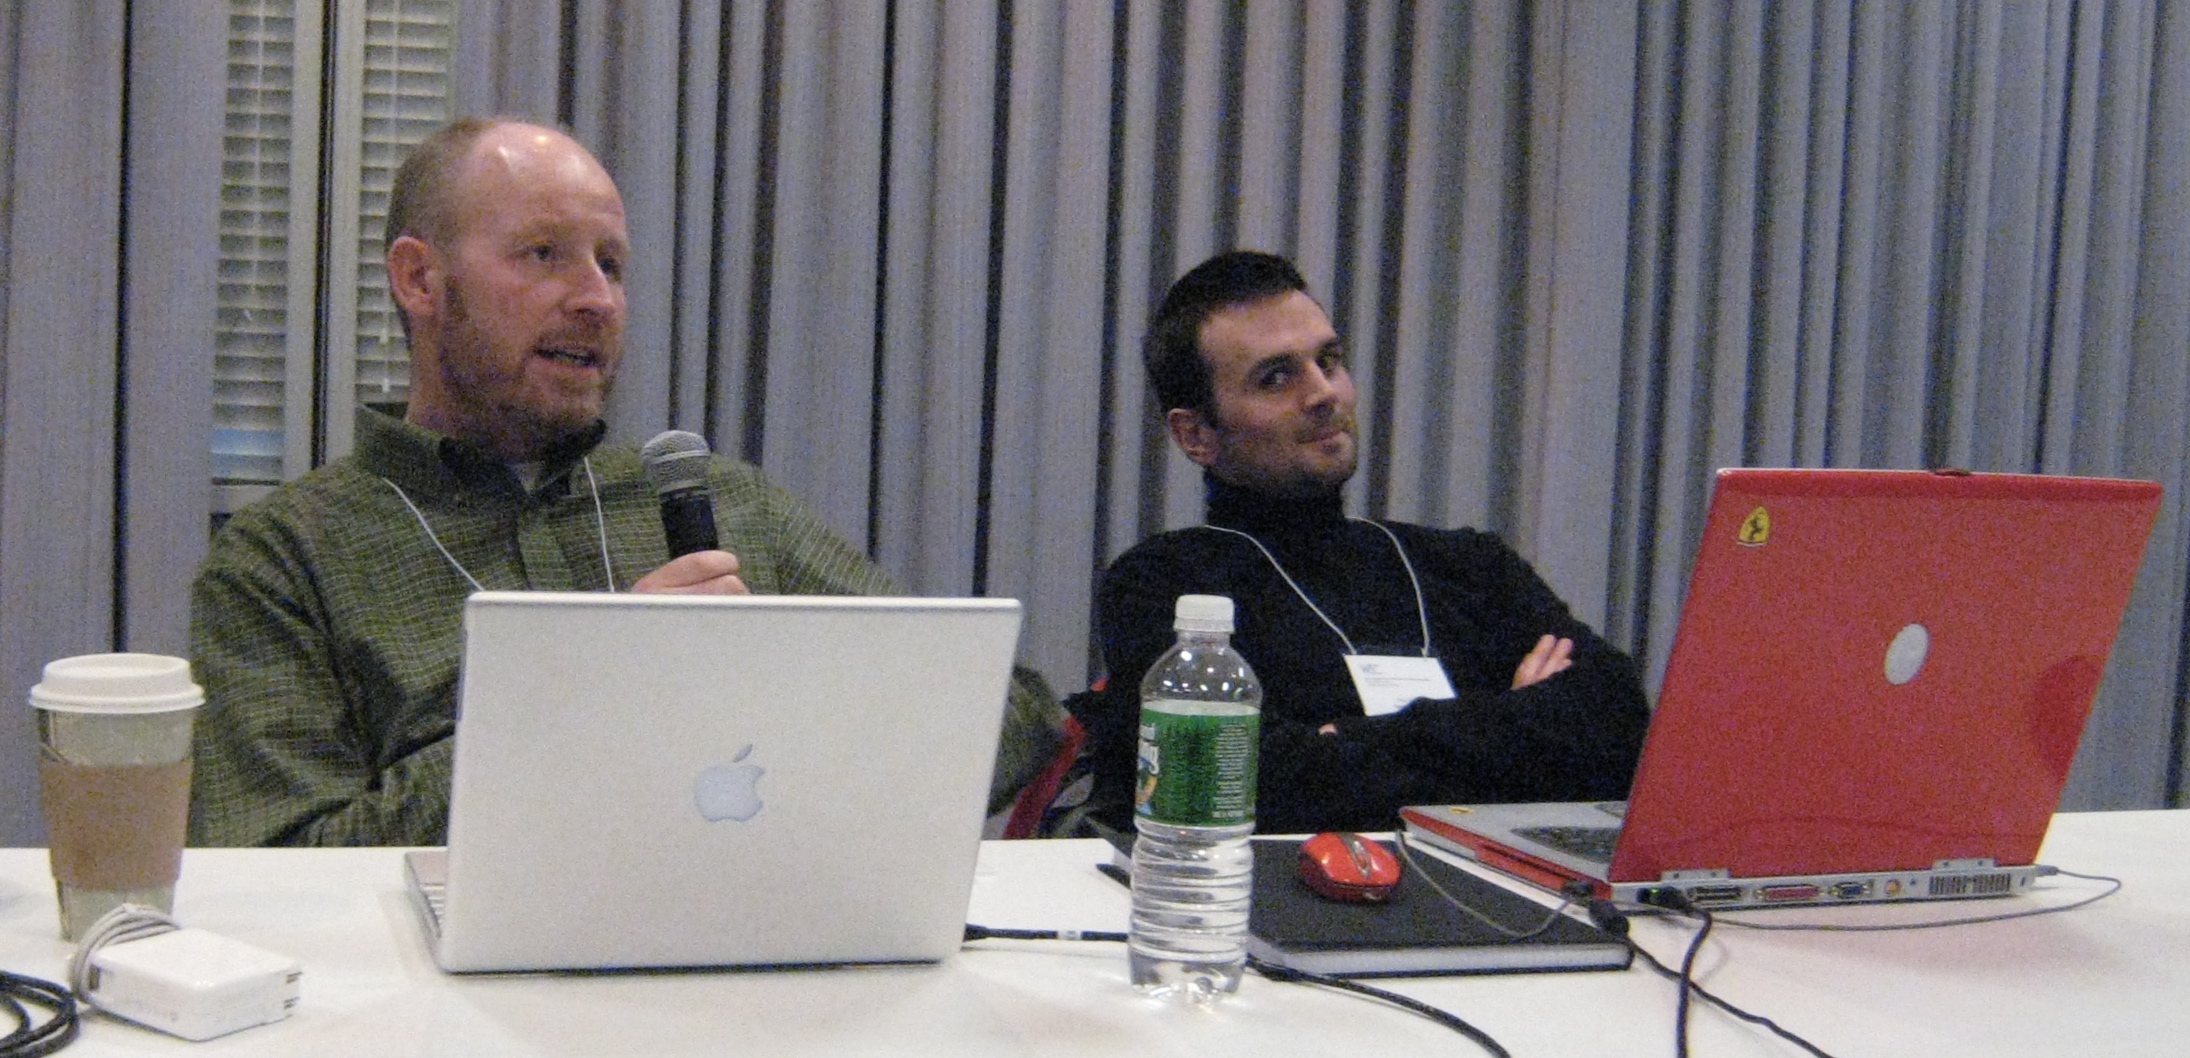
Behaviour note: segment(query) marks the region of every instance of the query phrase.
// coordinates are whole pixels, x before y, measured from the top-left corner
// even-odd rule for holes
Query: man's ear
[[[391,296],[413,320],[435,314],[442,301],[445,273],[439,254],[431,245],[414,236],[406,235],[398,238],[387,247],[386,268]]]
[[[1165,421],[1175,443],[1192,462],[1205,467],[1213,465],[1218,455],[1217,430],[1204,414],[1195,409],[1173,408],[1167,412]]]

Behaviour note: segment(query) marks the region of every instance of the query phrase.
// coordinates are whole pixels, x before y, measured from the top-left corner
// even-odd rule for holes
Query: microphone
[[[708,471],[711,455],[705,439],[691,432],[672,430],[659,434],[641,448],[641,459],[660,499],[662,520],[671,559],[697,551],[719,549],[708,484]]]

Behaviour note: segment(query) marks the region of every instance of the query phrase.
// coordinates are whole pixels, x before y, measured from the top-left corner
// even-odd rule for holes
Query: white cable
[[[453,555],[440,540],[423,513],[400,486],[384,475],[379,478],[392,490],[410,511],[429,539],[450,565],[471,584],[475,591],[488,590]],[[582,457],[596,514],[597,529],[607,591],[613,593],[618,589],[609,552],[603,505],[599,495],[597,482],[587,457]]]
[[[1257,538],[1243,531],[1205,523],[1204,528],[1231,534],[1246,539],[1260,551],[1287,584],[1308,607],[1343,642],[1347,655],[1360,654],[1350,638],[1314,601],[1290,575],[1272,552]],[[1420,657],[1432,657],[1425,597],[1413,566],[1396,535],[1380,523],[1366,519],[1350,518],[1347,520],[1375,526],[1389,538],[1400,558],[1413,586],[1422,640]]]
[[[603,506],[599,495],[597,481],[590,465],[590,457],[582,457],[582,461],[588,480],[595,509],[601,554],[607,583],[607,592],[612,593],[617,591],[616,580],[610,559]]]
[[[90,981],[91,959],[96,950],[111,944],[141,939],[177,930],[181,927],[172,917],[151,907],[124,903],[101,916],[85,933],[71,957],[67,973],[69,984],[81,1003],[98,1006]]]
[[[153,908],[125,904],[102,916],[85,933],[68,966],[68,981],[78,1004],[116,1018],[195,1042],[287,1018],[299,1000],[302,970],[294,959],[198,928],[181,927],[173,918]]]
[[[442,543],[420,510],[402,489],[391,480],[384,476],[379,478],[394,491],[417,520],[429,539],[454,569],[468,581],[476,591],[486,591],[485,587],[456,559]]]

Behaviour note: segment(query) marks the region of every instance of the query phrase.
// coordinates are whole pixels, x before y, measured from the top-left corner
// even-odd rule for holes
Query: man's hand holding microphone
[[[740,566],[736,556],[719,548],[708,485],[708,469],[712,457],[706,441],[695,433],[673,430],[658,435],[642,447],[641,458],[660,499],[664,526],[671,561],[635,582],[632,591],[646,593],[719,594],[751,594],[739,576]]]

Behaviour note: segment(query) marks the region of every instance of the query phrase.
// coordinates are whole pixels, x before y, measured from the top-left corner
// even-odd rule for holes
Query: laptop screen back
[[[1021,614],[1015,600],[669,596],[488,592],[468,601],[439,962],[457,970],[850,962],[940,958],[959,944]]]
[[[1931,868],[1938,860],[1988,858],[2003,866],[2031,864],[2056,806],[2129,597],[2160,495],[2152,483],[2013,475],[1958,475],[1911,472],[1728,470],[1720,474],[1610,876],[1621,881],[1656,879],[1667,870],[1726,869],[1737,877]]]

